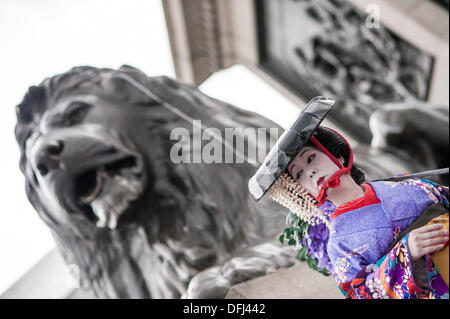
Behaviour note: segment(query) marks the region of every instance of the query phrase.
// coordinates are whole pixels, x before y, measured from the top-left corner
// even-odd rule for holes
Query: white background
[[[14,137],[15,107],[21,101],[29,86],[40,84],[44,78],[67,71],[75,66],[88,65],[98,67],[117,68],[124,64],[132,65],[150,76],[165,75],[175,77],[161,0],[0,0],[0,104],[1,177],[0,184],[0,295],[55,246],[50,232],[29,203],[25,193],[24,178],[19,169],[19,150]],[[259,112],[285,128],[298,113],[299,109],[244,67],[237,65],[216,74],[202,85],[201,89],[209,95],[243,108]]]

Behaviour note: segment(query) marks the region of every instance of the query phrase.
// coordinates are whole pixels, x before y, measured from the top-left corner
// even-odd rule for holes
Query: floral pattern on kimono
[[[328,242],[327,251],[333,267],[333,274],[346,298],[370,299],[375,298],[413,299],[448,298],[448,287],[442,278],[429,255],[422,257],[426,269],[427,281],[426,287],[422,287],[413,275],[408,245],[408,235],[404,236],[389,252],[388,249],[399,233],[408,226],[427,208],[437,202],[442,202],[448,209],[448,188],[425,180],[408,180],[401,182],[376,182],[363,185],[366,191],[365,197],[356,204],[348,205],[347,210],[336,209],[332,217],[332,224],[337,233],[331,234]]]
[[[411,261],[407,243],[408,234],[401,241],[397,243],[389,253],[374,264],[370,265],[359,271],[355,278],[348,282],[340,282],[339,286],[345,297],[351,299],[439,299],[444,298],[448,299],[448,288],[442,278],[439,274],[432,260],[428,255],[424,257],[426,261],[428,277],[430,288],[424,289],[415,279],[412,273]]]

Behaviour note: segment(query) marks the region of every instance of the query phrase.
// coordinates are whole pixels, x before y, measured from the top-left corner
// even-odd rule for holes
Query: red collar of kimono
[[[345,213],[351,211],[367,206],[375,204],[380,203],[380,201],[377,197],[372,187],[368,184],[361,184],[365,192],[363,197],[358,198],[338,207],[332,214],[331,219],[332,220],[340,215]]]
[[[317,201],[318,206],[324,204],[327,196],[326,192],[328,188],[334,188],[340,186],[340,177],[344,174],[350,172],[353,164],[353,155],[352,150],[349,144],[341,134],[329,128],[327,128],[333,131],[341,137],[349,147],[349,156],[348,163],[347,167],[344,167],[339,160],[328,151],[313,135],[310,139],[313,144],[321,151],[327,155],[340,169],[336,173],[331,176],[321,189],[318,196],[314,197]]]

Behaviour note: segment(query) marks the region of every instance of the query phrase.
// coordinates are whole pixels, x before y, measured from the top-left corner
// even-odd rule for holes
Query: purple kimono
[[[448,207],[448,188],[443,186],[419,179],[411,179],[400,182],[374,182],[363,185],[366,195],[362,198],[340,207],[333,212],[331,218],[331,224],[336,232],[329,235],[325,254],[322,250],[318,262],[326,265],[337,281],[341,290],[346,298],[448,298],[448,288],[429,255],[423,256],[425,268],[423,272],[423,278],[414,278],[412,271],[408,245],[408,234],[403,238],[389,251],[388,250],[398,234],[407,227],[426,209],[435,203],[442,202]],[[336,207],[328,203],[321,207],[329,212]],[[311,237],[317,226],[310,228],[309,232]],[[313,247],[308,247],[309,251],[318,251]]]

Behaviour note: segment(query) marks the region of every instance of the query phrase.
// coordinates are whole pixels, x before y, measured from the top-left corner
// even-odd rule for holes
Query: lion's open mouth
[[[76,177],[75,184],[75,194],[79,204],[83,207],[84,211],[91,219],[95,219],[98,227],[107,227],[111,229],[116,228],[118,219],[142,193],[143,189],[142,172],[142,167],[139,160],[134,156],[130,155],[104,164],[96,168],[88,170]]]

